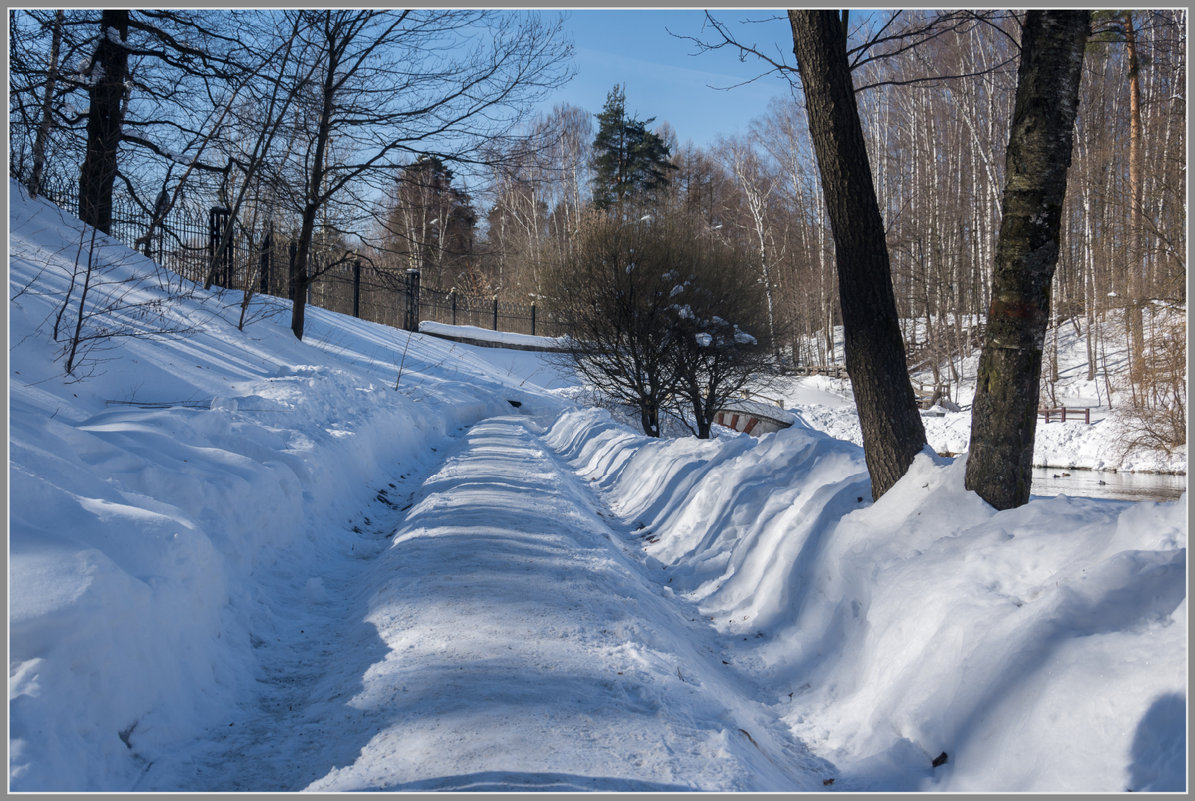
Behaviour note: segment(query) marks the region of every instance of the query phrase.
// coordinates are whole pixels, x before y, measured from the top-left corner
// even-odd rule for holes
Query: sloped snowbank
[[[510,408],[504,398],[542,404],[513,376],[462,353],[458,345],[429,339],[405,348],[407,334],[311,308],[306,339],[299,343],[288,329],[288,304],[269,297],[254,301],[254,315],[275,315],[237,331],[238,295],[221,298],[166,285],[150,262],[101,235],[89,308],[99,308],[121,295],[121,308],[93,322],[132,332],[82,366],[86,380],[66,379],[50,332],[80,251],[80,224],[44,200],[32,202],[10,184],[10,517],[9,521],[10,777],[12,788],[127,790],[144,767],[137,742],[162,746],[209,726],[254,679],[250,629],[266,615],[258,572],[280,564],[301,585],[320,575],[320,562],[330,550],[349,548],[346,522],[378,492],[372,483],[398,464],[408,468],[427,459],[428,449],[463,425]],[[136,313],[173,295],[160,314]],[[170,328],[188,329],[182,336],[153,336]]]
[[[961,486],[965,461],[921,455],[905,478],[873,505],[859,449],[801,425],[762,438],[731,436],[709,443],[648,441],[612,426],[603,411],[570,412],[548,438],[607,496],[610,505],[642,539],[647,562],[659,564],[673,590],[694,602],[738,651],[738,665],[774,691],[773,700],[795,732],[844,774],[835,787],[848,790],[1071,791],[1175,790],[1185,787],[1186,628],[1186,502],[1156,504],[1050,498],[999,514]],[[930,763],[944,751],[948,762],[934,769]]]

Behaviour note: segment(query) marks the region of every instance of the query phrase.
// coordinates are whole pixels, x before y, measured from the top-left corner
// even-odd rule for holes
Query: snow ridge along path
[[[338,566],[328,565],[329,586],[305,587],[310,620],[289,622],[304,632],[275,652],[296,664],[264,668],[257,715],[217,733],[219,740],[184,764],[152,768],[138,789],[185,789],[353,791],[479,790],[502,791],[814,790],[835,773],[831,765],[811,755],[764,704],[743,694],[747,683],[721,660],[715,633],[692,607],[649,574],[654,568],[631,551],[632,536],[618,532],[593,492],[541,441],[542,429],[530,416],[488,418],[468,430],[438,471],[426,479],[386,548],[368,562],[357,561],[356,580]]]

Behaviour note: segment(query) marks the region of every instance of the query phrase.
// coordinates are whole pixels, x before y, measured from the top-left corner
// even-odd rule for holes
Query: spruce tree
[[[626,112],[624,87],[616,84],[609,94],[602,112],[596,115],[598,122],[598,131],[593,143],[593,203],[598,209],[607,210],[613,208],[622,209],[627,200],[644,198],[668,183],[668,173],[676,167],[670,161],[670,147],[648,127],[655,119],[640,120],[628,117]]]

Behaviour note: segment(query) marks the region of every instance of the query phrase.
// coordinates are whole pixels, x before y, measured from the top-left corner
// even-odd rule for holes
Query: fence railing
[[[295,234],[268,222],[252,229],[231,218],[227,209],[187,202],[174,206],[150,231],[154,215],[125,195],[114,195],[110,235],[186,279],[202,285],[210,278],[214,286],[294,299]],[[395,271],[378,267],[364,259],[337,257],[335,264],[328,261],[333,254],[316,252],[311,270],[319,276],[309,285],[306,303],[358,318],[413,331],[421,320],[481,327],[498,331],[550,336],[567,334],[567,324],[534,303],[527,304],[447,289],[420,286],[418,270]],[[49,183],[42,185],[40,194],[68,212],[77,213],[77,187]],[[234,229],[229,244],[213,267],[213,257],[230,224]]]

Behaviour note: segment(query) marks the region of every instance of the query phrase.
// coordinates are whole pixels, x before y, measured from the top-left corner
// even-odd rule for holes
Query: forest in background
[[[568,46],[549,22],[452,12],[395,35],[383,14],[336,33],[315,16],[270,11],[133,12],[128,76],[122,97],[125,125],[115,189],[151,213],[166,204],[218,201],[282,230],[299,230],[309,217],[313,249],[327,266],[359,253],[379,275],[420,268],[425,285],[524,301],[553,295],[551,267],[565,261],[589,218],[598,214],[600,114],[614,111],[562,105],[535,118],[529,112],[537,90],[567,81]],[[1086,338],[1090,380],[1104,380],[1117,399],[1185,440],[1185,324],[1186,12],[1170,9],[1096,13],[1084,65],[1050,323],[1071,325]],[[1016,74],[1019,22],[1014,13],[993,13],[945,28],[940,35],[879,60],[856,52],[855,84],[891,257],[892,276],[911,370],[930,365],[946,397],[961,383],[957,358],[978,348],[987,307]],[[665,147],[668,179],[650,194],[650,203],[684,211],[741,255],[742,280],[760,282],[768,296],[780,348],[796,365],[840,364],[832,332],[840,324],[833,248],[797,81],[792,91],[740,127],[746,132],[703,148],[663,121],[635,116],[651,109],[620,110],[623,128],[649,130]],[[77,183],[85,157],[89,100],[103,76],[95,68],[102,40],[99,11],[10,11],[10,170],[28,181]],[[356,54],[364,76],[321,141],[318,127],[325,85],[313,80],[330,52]],[[399,78],[382,44],[418,56],[429,103],[387,115],[365,105]],[[468,43],[485,24],[508,34],[500,51],[524,69],[497,81],[482,45]],[[1114,387],[1104,357],[1109,336],[1127,336],[1133,345],[1127,383]],[[445,84],[466,74],[493,93],[486,102],[461,108]],[[402,146],[379,153],[380,130],[407,126]],[[445,64],[436,47],[465,41],[458,61]],[[254,62],[230,31],[261,43]],[[913,26],[934,12],[906,12],[896,25]],[[1042,385],[1051,380],[1049,341]],[[879,15],[858,24],[880,26]]]
[[[1186,32],[1184,11],[1132,11],[1119,18],[1102,17],[1087,53],[1064,217],[1063,246],[1054,283],[1052,324],[1071,323],[1086,335],[1092,380],[1103,367],[1105,330],[1130,328],[1138,359],[1130,392],[1148,392],[1148,373],[1175,367],[1167,362],[1186,333],[1170,329],[1185,303]],[[887,234],[898,307],[908,324],[906,345],[911,367],[941,365],[940,384],[957,387],[960,378],[947,357],[972,353],[988,304],[1016,67],[1016,23],[1009,18],[954,30],[902,56],[864,66],[858,96]],[[665,197],[703,219],[743,255],[743,270],[768,284],[797,361],[811,365],[842,362],[833,345],[833,327],[840,323],[832,244],[801,100],[780,98],[747,126],[748,132],[706,148],[680,143],[683,133],[661,125],[676,169]],[[528,294],[541,292],[541,265],[569,246],[586,202],[588,145],[593,138],[592,115],[567,106],[540,121],[541,134],[556,137],[543,163],[500,176],[490,210],[484,275],[493,286]],[[905,85],[904,79],[924,72],[926,63],[969,77]]]

